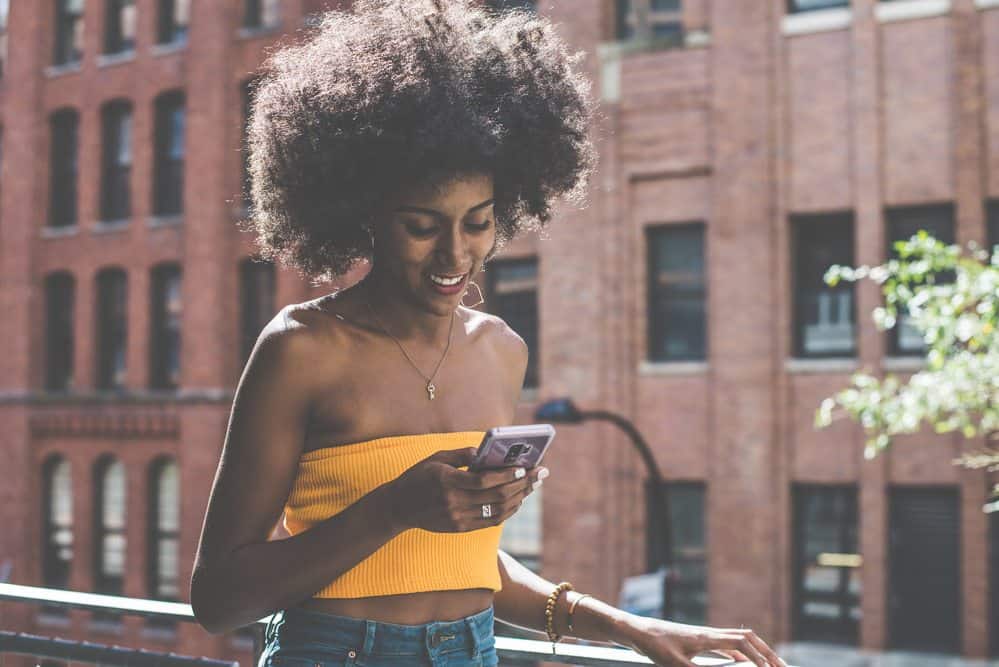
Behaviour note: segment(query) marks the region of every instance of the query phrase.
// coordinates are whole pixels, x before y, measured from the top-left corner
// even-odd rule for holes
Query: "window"
[[[65,109],[53,113],[50,120],[51,147],[50,154],[50,192],[49,225],[53,227],[75,226],[77,219],[78,132],[79,116],[75,110]]]
[[[160,458],[150,466],[148,508],[147,571],[148,595],[151,599],[170,601],[180,601],[179,576],[179,473],[177,463],[169,458]],[[146,625],[171,628],[177,624],[173,619],[157,619],[149,618]]]
[[[858,541],[857,492],[855,487],[827,485],[796,485],[792,492],[793,512],[793,622],[792,635],[795,640],[809,640],[854,645],[858,644],[858,629],[861,616],[860,599],[862,587]]]
[[[274,27],[280,24],[280,5],[279,0],[244,0],[244,27],[250,29],[257,29]]]
[[[0,78],[6,75],[7,48],[7,25],[9,9],[9,0],[0,0]]]
[[[128,101],[114,101],[103,106],[102,113],[102,173],[100,214],[102,221],[116,221],[129,219],[131,213],[130,180],[132,161],[132,107]]]
[[[100,271],[97,276],[97,388],[104,390],[118,390],[124,388],[126,367],[127,279],[124,270],[117,268],[108,268]]]
[[[43,585],[50,588],[65,589],[69,587],[71,566],[73,561],[73,500],[70,462],[58,455],[54,455],[46,460],[42,468],[43,507],[42,512],[43,525],[42,536],[42,573]],[[61,607],[44,607],[44,613],[53,615],[68,616],[66,609]]]
[[[46,319],[45,326],[46,346],[45,369],[45,388],[49,391],[66,391],[72,385],[74,333],[73,326],[75,281],[69,273],[58,272],[48,276],[45,281],[45,305]]]
[[[56,32],[53,64],[57,66],[78,62],[82,57],[84,30],[83,12],[84,0],[55,0],[55,7],[56,13],[55,22]]]
[[[535,572],[540,572],[542,551],[542,486],[530,494],[522,503],[519,510],[505,522],[501,538],[500,547],[510,555],[530,569]]]
[[[249,165],[249,147],[247,142],[250,118],[252,110],[253,95],[257,81],[252,78],[243,83],[241,91],[243,114],[243,122],[241,140],[242,167],[241,176],[241,191],[244,207],[248,208],[251,198],[251,185]]]
[[[94,592],[120,596],[123,592],[126,550],[125,518],[126,512],[126,485],[124,464],[112,457],[106,455],[95,464],[94,487],[94,524],[96,532],[94,543]],[[118,613],[96,612],[92,615],[95,620],[117,621]]]
[[[827,269],[834,264],[853,266],[853,216],[849,213],[826,215],[793,216],[792,221],[794,308],[794,354],[798,357],[829,357],[854,355],[856,351],[854,289],[853,283],[843,282],[832,288],[823,281]]]
[[[151,312],[150,383],[152,389],[175,389],[180,383],[181,318],[182,306],[181,283],[181,268],[175,264],[156,266],[151,273]]]
[[[169,44],[173,43],[182,44],[186,42],[189,27],[190,5],[190,0],[158,0],[157,44]]]
[[[240,267],[242,344],[241,349],[243,364],[247,361],[258,337],[262,329],[274,314],[275,286],[275,268],[272,262],[248,258],[241,262]]]
[[[706,359],[706,300],[704,246],[704,224],[674,225],[647,230],[649,282],[648,286],[649,360],[656,361],[701,360]]]
[[[616,39],[620,41],[635,39],[647,40],[653,38],[674,41],[682,40],[683,35],[682,9],[680,0],[616,0],[615,9],[615,25]]]
[[[183,202],[183,185],[185,125],[184,95],[178,92],[161,94],[155,102],[155,135],[153,215],[161,216],[178,215],[182,212]]]
[[[514,10],[514,9],[536,11],[536,0],[487,0],[487,5],[494,10],[501,11]]]
[[[529,353],[528,365],[523,386],[530,389],[539,385],[539,329],[537,295],[538,284],[537,279],[538,263],[536,258],[513,260],[495,260],[490,263],[486,271],[488,281],[489,302],[490,310],[505,321],[516,332],[522,337],[527,345]]]
[[[955,487],[897,487],[889,489],[888,590],[887,619],[889,648],[914,651],[959,653],[961,632],[960,525],[959,489]]]
[[[706,488],[704,482],[665,482],[662,487],[669,510],[670,551],[673,568],[667,583],[669,591],[669,618],[678,622],[697,624],[707,623],[707,564],[705,512]],[[661,511],[657,510],[653,490],[654,481],[648,480],[645,486],[647,523],[648,527],[647,554],[650,571],[658,568],[666,562],[663,556]]]
[[[109,54],[116,54],[134,50],[135,44],[135,39],[137,11],[134,0],[106,0],[106,20],[104,53]]]
[[[949,244],[954,243],[954,212],[952,204],[887,209],[886,216],[888,227],[887,233],[889,257],[898,257],[894,247],[895,242],[908,240],[920,230],[924,230],[939,241]],[[900,313],[895,327],[889,331],[888,351],[891,356],[922,355],[925,351],[925,346],[920,332],[912,323],[907,313]],[[937,282],[954,279],[948,275],[941,274],[936,277]]]
[[[833,8],[846,7],[850,6],[849,0],[788,0],[788,13],[794,13]]]

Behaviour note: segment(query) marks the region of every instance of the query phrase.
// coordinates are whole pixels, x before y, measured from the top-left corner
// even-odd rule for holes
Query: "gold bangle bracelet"
[[[555,643],[563,638],[556,634],[554,628],[554,613],[558,598],[562,592],[574,589],[570,583],[564,581],[559,583],[553,591],[548,597],[545,608],[546,630],[548,637],[552,644],[553,655],[555,655]]]
[[[583,594],[576,598],[570,606],[568,614],[568,622],[567,624],[569,632],[573,632],[573,626],[572,621],[573,617],[573,613],[576,606],[582,599],[588,597],[593,597],[589,594]]]

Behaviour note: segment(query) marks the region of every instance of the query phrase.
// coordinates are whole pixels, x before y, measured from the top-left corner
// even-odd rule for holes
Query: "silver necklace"
[[[426,382],[426,390],[428,394],[428,400],[434,400],[435,397],[436,387],[433,381],[445,359],[451,346],[454,322],[456,310],[452,312],[452,316],[449,328],[448,341],[444,351],[431,376],[425,376],[417,365],[408,354],[399,340],[381,323],[369,301],[365,300],[368,309],[379,328],[393,340],[399,348],[409,363]]]

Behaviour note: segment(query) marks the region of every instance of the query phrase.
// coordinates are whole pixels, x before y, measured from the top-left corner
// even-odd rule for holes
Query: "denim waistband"
[[[298,608],[292,608],[276,612],[267,628],[265,643],[278,651],[292,651],[333,649],[362,656],[419,656],[434,661],[435,656],[460,652],[474,658],[483,650],[492,650],[494,645],[493,634],[494,610],[491,605],[485,609],[472,615],[452,621],[437,621],[416,625],[397,624],[367,619],[343,616]]]

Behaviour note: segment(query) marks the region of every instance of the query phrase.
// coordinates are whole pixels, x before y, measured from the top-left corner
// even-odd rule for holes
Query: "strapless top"
[[[502,528],[501,524],[461,533],[440,533],[414,528],[402,532],[316,593],[313,597],[330,598],[356,598],[427,591],[475,588],[502,589],[497,559]],[[413,465],[438,451],[478,446],[484,434],[481,430],[387,437],[308,451],[301,456],[298,471],[284,509],[284,528],[291,535],[298,534],[345,509],[379,486],[396,478]]]

